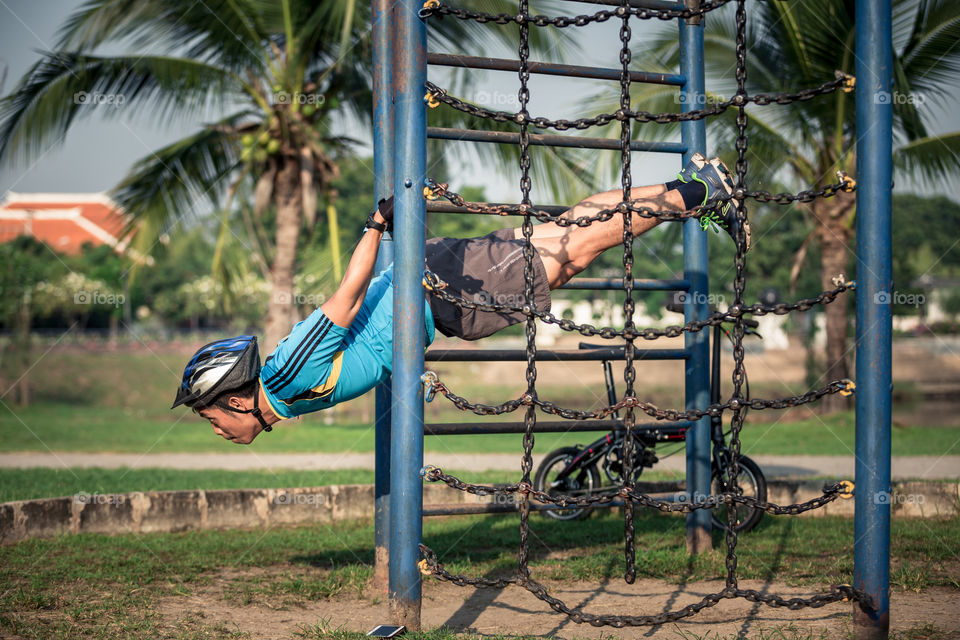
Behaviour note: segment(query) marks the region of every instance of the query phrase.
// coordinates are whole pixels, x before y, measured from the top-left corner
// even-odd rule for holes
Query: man
[[[211,423],[216,434],[239,444],[246,444],[280,420],[320,410],[364,394],[390,375],[392,352],[392,266],[373,279],[373,271],[382,234],[393,221],[393,199],[382,200],[368,221],[338,289],[328,301],[292,329],[261,366],[255,336],[244,336],[218,341],[201,348],[188,363],[173,407],[185,404]],[[469,300],[510,300],[515,308],[523,306],[525,286],[522,230],[504,229],[476,239],[435,238],[426,243],[426,266],[447,284],[447,291]],[[622,243],[623,217],[617,214],[609,220],[582,227],[545,223],[534,227],[531,242],[534,248],[534,300],[538,311],[550,310],[550,292],[584,269],[604,251]],[[718,158],[708,160],[697,153],[673,182],[631,189],[631,201],[652,210],[688,210],[700,205],[711,205],[711,219],[735,238],[738,224],[734,200],[721,200],[734,192],[729,172]],[[525,319],[522,313],[501,313],[462,309],[428,294],[425,309],[425,343],[431,344],[436,329],[448,335],[474,341]],[[616,206],[622,199],[621,190],[592,195],[562,214],[573,219]],[[634,215],[631,221],[634,236],[643,235],[661,221]],[[749,248],[749,226],[744,228]]]

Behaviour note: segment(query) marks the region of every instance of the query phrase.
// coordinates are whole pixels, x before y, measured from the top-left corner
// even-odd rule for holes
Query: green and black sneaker
[[[737,218],[737,203],[735,199],[721,200],[722,197],[731,196],[734,191],[734,183],[730,172],[718,157],[708,160],[697,152],[678,175],[678,180],[683,183],[697,182],[705,186],[706,193],[702,205],[717,203],[717,207],[705,211],[699,218],[703,230],[711,228],[718,232],[722,228],[736,241],[739,222]],[[751,244],[751,233],[749,222],[744,219],[744,227],[746,242],[745,251],[749,251]]]

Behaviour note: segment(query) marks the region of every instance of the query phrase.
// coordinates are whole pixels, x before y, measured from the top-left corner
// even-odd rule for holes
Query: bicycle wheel
[[[580,496],[587,495],[599,489],[601,481],[599,472],[595,465],[575,470],[565,478],[557,480],[557,477],[581,451],[575,447],[564,447],[551,452],[540,464],[535,474],[534,488],[552,495],[564,495]],[[557,520],[568,521],[587,518],[593,509],[587,507],[543,511],[543,515]]]
[[[739,494],[745,496],[753,497],[762,502],[767,500],[767,484],[764,476],[758,465],[748,457],[742,455],[739,459],[739,472],[737,478]],[[764,511],[745,505],[737,504],[733,507],[736,511],[736,521],[735,530],[739,533],[746,533],[756,527],[763,515]],[[712,510],[711,517],[713,527],[724,530],[728,530],[728,505],[721,505]],[[724,493],[728,484],[727,478],[715,467],[712,473],[712,491],[715,495]]]

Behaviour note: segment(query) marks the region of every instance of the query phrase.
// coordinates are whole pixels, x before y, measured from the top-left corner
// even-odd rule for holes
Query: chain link
[[[759,302],[749,306],[733,305],[725,312],[714,312],[702,320],[689,321],[683,325],[672,325],[662,329],[627,327],[620,329],[609,327],[597,327],[588,323],[579,324],[568,319],[558,318],[550,312],[542,312],[528,305],[516,306],[494,302],[481,302],[470,300],[445,291],[446,283],[433,272],[426,270],[424,274],[424,286],[430,295],[461,308],[498,313],[519,313],[535,317],[545,323],[556,325],[566,332],[577,332],[586,337],[619,338],[643,338],[649,341],[665,337],[678,337],[685,332],[698,332],[709,326],[735,321],[743,315],[763,316],[768,314],[785,315],[794,311],[806,311],[816,306],[827,304],[836,299],[839,295],[856,287],[856,281],[841,282],[833,289],[822,292],[815,297],[802,299],[791,303],[764,304]]]
[[[833,197],[840,192],[852,192],[856,188],[850,185],[850,178],[841,172],[838,182],[827,185],[819,189],[806,190],[795,193],[773,193],[761,190],[736,192],[732,195],[717,196],[711,204],[698,206],[686,211],[672,210],[659,210],[622,202],[613,208],[601,210],[593,215],[571,218],[559,216],[537,209],[530,204],[492,204],[469,202],[458,193],[448,189],[446,185],[429,179],[427,187],[434,199],[442,197],[455,206],[460,207],[471,213],[505,216],[511,215],[524,216],[529,215],[541,222],[552,222],[562,227],[576,226],[586,227],[596,222],[604,222],[612,219],[614,215],[628,211],[641,217],[676,221],[695,218],[720,208],[727,202],[743,199],[752,199],[758,202],[786,205],[798,202],[806,204],[817,199]]]
[[[464,9],[441,3],[421,9],[419,13],[421,18],[450,16],[463,20],[472,20],[480,23],[509,24],[518,24],[522,27],[532,25],[540,27],[551,26],[561,28],[572,26],[585,26],[592,23],[604,22],[615,17],[627,18],[633,16],[642,19],[651,19],[670,20],[676,18],[689,19],[717,9],[733,0],[709,0],[696,9],[687,8],[681,9],[656,9],[622,6],[615,9],[601,10],[593,14],[552,17],[540,15],[529,15],[522,7],[517,14],[498,13],[494,14]]]
[[[632,110],[629,106],[622,106],[616,113],[605,113],[592,117],[573,120],[538,117],[531,118],[528,114],[487,109],[449,95],[446,90],[431,82],[426,82],[427,98],[432,106],[439,102],[470,115],[500,122],[527,123],[541,129],[554,129],[559,131],[582,130],[605,125],[615,120],[662,124],[700,120],[723,113],[732,107],[741,108],[750,102],[759,105],[777,104],[782,105],[808,100],[843,89],[849,81],[850,76],[839,71],[834,79],[818,86],[793,93],[773,95],[765,94],[747,95],[738,93],[731,99],[718,102],[708,108],[681,112],[667,112],[659,113]]]
[[[752,409],[757,410],[790,408],[813,402],[827,395],[836,393],[849,394],[853,383],[849,380],[835,380],[822,387],[789,397],[766,400],[757,398],[745,399],[735,396],[726,402],[709,405],[705,408],[682,411],[658,408],[652,403],[640,400],[634,395],[626,396],[614,404],[596,410],[584,411],[560,407],[552,402],[543,400],[528,392],[516,399],[493,405],[472,402],[454,393],[439,378],[430,382],[429,392],[441,394],[460,410],[486,416],[510,413],[524,407],[535,407],[545,412],[565,419],[576,420],[602,419],[622,410],[638,409],[655,419],[671,421],[686,420],[697,420],[707,415],[714,416],[728,410]]]

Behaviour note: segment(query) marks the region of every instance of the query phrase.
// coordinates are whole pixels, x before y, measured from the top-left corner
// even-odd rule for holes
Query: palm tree
[[[352,137],[330,133],[334,129],[368,130],[371,118],[370,3],[353,0],[225,0],[149,2],[138,0],[90,0],[63,24],[54,51],[45,53],[0,105],[0,161],[25,160],[63,138],[79,117],[93,114],[104,101],[123,102],[122,114],[150,114],[160,126],[174,118],[196,119],[216,112],[218,120],[140,160],[111,194],[136,222],[140,247],[148,249],[158,234],[198,215],[221,209],[224,219],[213,263],[217,264],[230,231],[233,199],[252,200],[252,208],[240,203],[245,249],[273,287],[265,327],[267,345],[275,345],[294,323],[293,284],[303,225],[309,232],[317,221],[318,198],[325,200],[335,272],[340,257],[332,181],[337,175],[337,158],[356,141]],[[434,48],[470,53],[486,53],[497,40],[515,47],[515,34],[508,29],[478,28],[472,23],[449,19],[432,23],[429,32]],[[96,55],[104,46],[130,48],[128,55]],[[489,0],[489,11],[509,10],[506,0]],[[535,33],[531,44],[545,48],[548,38]]]
[[[933,106],[946,103],[960,80],[960,4],[947,0],[894,0],[893,42],[894,48],[894,94],[873,96],[877,100],[891,100],[894,109],[895,167],[898,177],[924,180],[929,184],[957,174],[960,164],[960,132],[932,136],[929,129]],[[747,29],[747,92],[780,93],[816,86],[832,79],[836,70],[854,75],[855,0],[805,0],[801,2],[767,2],[750,4]],[[857,127],[853,93],[839,92],[812,100],[749,109],[748,188],[785,183],[796,190],[833,183],[838,169],[854,175]],[[835,197],[797,206],[808,220],[810,234],[795,257],[795,274],[812,242],[820,245],[821,288],[830,290],[834,276],[850,273],[856,195],[842,192]],[[707,17],[705,33],[705,54],[708,76],[716,90],[708,95],[708,101],[732,95],[736,39],[734,12],[725,9]],[[847,354],[848,312],[844,297],[825,307],[827,380],[848,378]],[[651,43],[651,49],[633,58],[648,61],[653,57],[666,68],[676,68],[678,54],[675,31],[664,32]],[[634,94],[635,103],[651,110],[676,110],[675,93],[647,85]],[[708,122],[718,150],[733,150],[736,132],[729,112]],[[846,407],[847,400],[836,394],[824,398],[823,409],[829,411]],[[754,238],[758,251],[763,251],[763,238]],[[735,155],[724,155],[725,161],[735,161]]]

